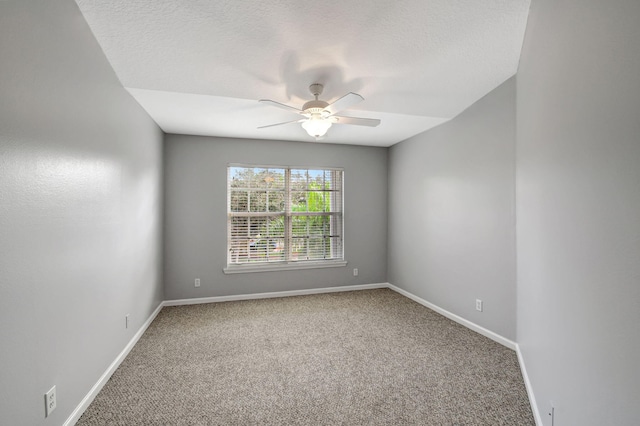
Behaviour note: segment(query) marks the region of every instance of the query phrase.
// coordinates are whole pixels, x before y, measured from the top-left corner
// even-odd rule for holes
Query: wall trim
[[[538,408],[532,385],[529,378],[522,353],[519,344],[516,343],[516,351],[521,371],[525,385],[531,407],[536,425],[537,426],[544,426],[542,419],[541,414]]]
[[[341,286],[273,292],[258,293],[211,297],[167,300],[161,302],[121,352],[102,375],[63,424],[65,426],[71,426],[75,424],[126,357],[159,313],[163,307],[246,300],[286,297],[316,294],[388,288],[472,330],[501,344],[506,347],[516,351],[533,414],[537,426],[543,426],[542,419],[535,400],[533,389],[526,370],[523,357],[518,344],[500,335],[446,310],[390,283],[375,283],[369,284]]]
[[[163,306],[163,302],[161,302],[154,311],[135,334],[124,348],[102,375],[63,424],[63,426],[71,426],[75,424],[104,386],[132,349],[159,313]]]
[[[537,426],[544,426],[540,412],[534,394],[532,385],[527,372],[523,356],[519,344],[461,317],[450,312],[419,297],[388,282],[386,287],[407,297],[428,308],[433,310],[454,321],[499,343],[508,348],[512,349],[516,352],[519,365],[536,425]]]
[[[230,265],[222,269],[225,274],[252,273],[259,272],[276,272],[288,270],[295,270],[314,269],[325,268],[344,267],[347,265],[347,261],[341,260],[330,260],[326,261],[297,261],[284,263],[256,264]]]
[[[296,290],[273,292],[245,294],[224,296],[198,298],[182,299],[167,300],[163,302],[163,306],[174,306],[209,303],[215,303],[231,301],[248,300],[272,298],[286,297],[315,294],[352,291],[384,288],[388,288],[388,283],[375,283],[370,284],[342,286]]]
[[[394,285],[389,283],[387,287],[391,289],[444,316],[478,333],[495,341],[512,350],[516,350],[516,343],[496,333],[448,311],[413,294]]]

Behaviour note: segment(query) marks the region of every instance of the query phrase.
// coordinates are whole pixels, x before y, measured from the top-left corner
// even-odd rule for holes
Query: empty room
[[[2,0],[0,6],[0,425],[498,425],[585,426],[640,425],[640,3],[636,0],[421,0],[391,1],[44,0]]]

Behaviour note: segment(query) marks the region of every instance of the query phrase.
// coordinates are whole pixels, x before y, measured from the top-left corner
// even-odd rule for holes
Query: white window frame
[[[230,163],[227,168],[227,265],[223,270],[225,274],[308,269],[342,267],[347,265],[344,254],[344,168],[317,166],[299,166],[265,165]],[[255,217],[280,216],[285,217],[285,249],[287,258],[290,254],[292,217],[297,216],[310,216],[309,212],[294,213],[291,209],[291,190],[290,186],[291,170],[312,170],[335,171],[341,173],[341,185],[339,194],[340,198],[339,203],[342,211],[331,213],[338,216],[340,243],[340,257],[329,259],[301,260],[288,259],[280,261],[242,263],[232,263],[233,254],[232,247],[231,225],[233,217],[251,216]],[[255,213],[231,212],[231,187],[230,170],[235,167],[258,169],[285,169],[285,211],[277,214],[265,212],[264,216]],[[332,219],[331,230],[335,226]]]

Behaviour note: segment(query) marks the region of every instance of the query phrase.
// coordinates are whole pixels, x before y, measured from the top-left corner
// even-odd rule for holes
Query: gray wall
[[[515,141],[515,79],[511,78],[451,121],[391,147],[389,157],[389,243],[388,254],[389,282],[451,312],[512,340],[516,337],[515,228],[514,217]],[[484,312],[475,311],[476,298],[483,300]]]
[[[545,426],[551,424],[546,412],[551,400],[556,406],[555,425],[640,425],[640,29],[640,2],[633,0],[598,1],[594,0],[540,1],[534,0],[517,78],[517,147],[518,339]]]
[[[0,425],[61,425],[162,300],[160,260],[161,154],[162,133],[121,86],[73,1],[0,1],[0,384]],[[44,419],[44,393],[56,384],[59,405],[50,418]],[[132,325],[125,330],[125,314],[130,313]]]
[[[200,137],[179,135],[165,135],[165,228],[164,271],[166,299],[175,299],[220,296],[386,282],[387,166],[387,148],[382,148],[311,143]],[[226,264],[226,168],[228,163],[240,163],[274,165],[343,167],[345,171],[345,234],[344,238],[347,267],[290,271],[250,273],[226,275],[222,271]],[[194,278],[201,278],[201,287],[194,288]],[[359,268],[359,277],[353,277],[352,269]]]

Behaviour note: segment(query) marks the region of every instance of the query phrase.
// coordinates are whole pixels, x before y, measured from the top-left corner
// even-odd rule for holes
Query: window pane
[[[276,216],[278,217],[273,217],[269,219],[267,232],[264,234],[270,237],[276,237],[280,239],[284,240],[285,236],[284,216]]]
[[[329,233],[329,218],[325,216],[314,216],[309,218],[308,225],[309,236],[321,236]]]
[[[295,169],[291,171],[290,186],[292,191],[301,191],[307,189],[307,170],[301,169]]]
[[[239,167],[229,167],[229,186],[232,188],[248,188],[250,184],[250,169],[247,169]]]
[[[285,212],[285,196],[284,192],[269,191],[267,194],[268,196],[268,204],[269,212]]]
[[[267,218],[263,217],[250,217],[249,220],[249,236],[252,241],[249,243],[254,243],[261,238],[263,234],[266,234],[267,226]]]
[[[248,253],[248,248],[247,244],[249,228],[248,218],[238,217],[233,217],[230,221],[229,261],[231,263],[239,263],[247,260]]]
[[[268,176],[265,178],[268,184],[268,188],[273,189],[277,189],[284,190],[285,186],[285,169],[269,169]]]
[[[292,238],[291,254],[292,260],[307,260],[307,238]]]
[[[330,248],[329,239],[320,237],[321,238],[310,238],[308,243],[309,247],[309,259],[312,260],[330,258]]]
[[[231,228],[230,233],[232,239],[239,238],[246,238],[248,235],[248,218],[242,217],[233,217],[231,220]]]
[[[308,184],[307,189],[322,189],[324,185],[323,186],[324,176],[324,170],[308,170]]]
[[[328,190],[335,189],[333,185],[333,175],[337,172],[328,170],[324,172],[324,189]]]
[[[231,195],[230,202],[231,200],[230,210],[233,212],[244,212],[248,211],[248,195],[247,191],[231,191]]]
[[[308,207],[308,211],[313,212],[321,212],[325,211],[325,193],[320,191],[309,191],[306,196],[307,200]]]
[[[266,212],[266,207],[267,201],[266,197],[267,191],[253,191],[249,193],[250,200],[250,204],[249,204],[251,212]]]
[[[298,212],[304,212],[308,211],[307,208],[307,193],[304,191],[296,191],[291,193],[291,211]]]
[[[308,216],[292,216],[292,237],[305,237],[308,235],[307,232]]]
[[[281,261],[285,260],[285,256],[286,254],[284,250],[284,239],[268,239],[269,249],[268,256],[270,261]]]
[[[268,182],[268,173],[267,169],[261,168],[255,168],[252,173],[251,188],[267,188]]]
[[[329,238],[331,250],[330,252],[332,258],[342,258],[343,254],[342,247],[342,241],[341,237],[333,237]]]

